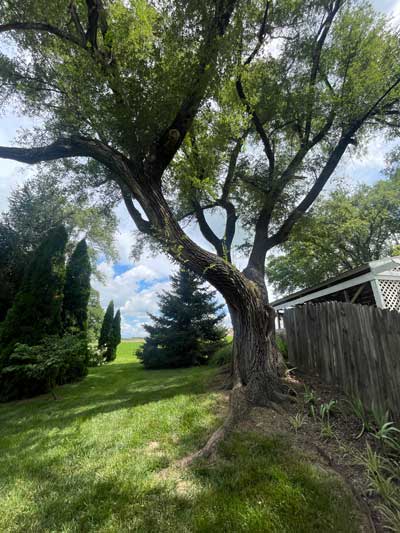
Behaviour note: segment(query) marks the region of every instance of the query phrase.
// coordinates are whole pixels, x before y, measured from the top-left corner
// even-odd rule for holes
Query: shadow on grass
[[[348,498],[333,481],[311,471],[284,442],[251,434],[235,435],[222,445],[219,458],[214,464],[200,463],[185,471],[160,477],[160,472],[173,464],[175,460],[199,448],[218,423],[215,415],[210,414],[214,403],[207,388],[215,371],[204,368],[156,371],[146,371],[136,362],[120,363],[92,369],[85,381],[58,389],[60,400],[53,401],[46,397],[0,406],[0,483],[4,497],[1,504],[0,531],[34,532],[61,531],[116,532],[135,531],[143,533],[172,532],[291,532],[301,533],[338,531],[343,532],[356,531]]]
[[[315,472],[299,458],[286,442],[249,433],[234,436],[221,446],[219,459],[212,463],[199,463],[183,473],[184,479],[160,479],[156,473],[168,465],[168,458],[161,456],[149,457],[145,473],[139,468],[135,468],[135,457],[131,457],[130,463],[125,465],[125,476],[121,476],[122,468],[106,478],[99,476],[98,469],[65,471],[59,461],[35,464],[30,473],[33,486],[40,486],[43,493],[51,492],[51,497],[36,497],[30,508],[34,527],[28,530],[24,521],[16,531],[111,531],[116,532],[135,531],[143,533],[174,532],[225,532],[312,533],[329,532],[346,533],[358,531],[357,518],[353,512],[351,500],[337,481]]]

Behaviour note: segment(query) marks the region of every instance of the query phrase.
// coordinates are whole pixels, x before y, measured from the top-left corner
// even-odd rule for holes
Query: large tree
[[[69,234],[69,242],[66,253],[72,253],[74,247],[84,234],[89,245],[90,257],[95,275],[97,275],[96,262],[100,254],[111,260],[115,257],[114,238],[116,227],[116,218],[110,209],[113,203],[103,206],[96,194],[90,196],[84,191],[74,190],[73,183],[68,183],[68,168],[61,173],[56,168],[42,169],[38,174],[13,191],[8,199],[8,209],[0,216],[0,283],[3,289],[0,293],[0,322],[4,319],[7,311],[11,306],[21,284],[25,266],[29,263],[31,255],[39,245],[47,232],[62,223]]]
[[[352,191],[342,187],[331,192],[327,197],[316,202],[313,208],[294,229],[289,238],[281,248],[281,254],[270,257],[267,264],[268,279],[280,293],[308,287],[368,262],[393,254],[400,243],[400,172],[397,171],[387,179],[380,180],[373,185],[361,185]]]
[[[0,147],[0,157],[29,163],[76,158],[88,159],[87,173],[98,186],[102,180],[112,180],[137,227],[175,259],[205,277],[226,298],[234,329],[234,384],[230,414],[224,427],[215,437],[223,436],[246,405],[266,404],[279,398],[276,355],[272,348],[273,312],[268,303],[264,272],[267,251],[286,240],[292,228],[313,203],[333,173],[345,153],[379,131],[398,128],[400,47],[396,32],[362,0],[202,0],[172,1],[120,0],[26,1],[10,0],[0,6],[0,31],[11,43],[9,56],[2,55],[0,70],[4,100],[16,95],[26,112],[43,117],[43,127],[25,147]],[[247,265],[242,273],[232,264],[232,242],[239,219],[252,236]],[[217,253],[210,253],[190,239],[179,222],[185,215],[193,217]],[[212,229],[205,214],[208,209],[218,209],[226,219],[222,234]],[[213,437],[205,450],[210,451],[218,439]]]
[[[104,205],[101,198],[94,194],[89,195],[75,187],[70,178],[71,170],[67,168],[62,171],[53,165],[48,168],[40,167],[37,174],[12,191],[8,199],[8,209],[1,216],[1,222],[18,236],[18,246],[22,253],[27,254],[35,249],[43,239],[43,235],[51,229],[63,224],[69,235],[71,252],[84,235],[91,250],[91,254],[94,259],[100,255],[104,255],[109,259],[115,258],[114,235],[117,225],[115,214],[110,210],[108,205]],[[78,175],[78,179],[83,179],[82,175]]]

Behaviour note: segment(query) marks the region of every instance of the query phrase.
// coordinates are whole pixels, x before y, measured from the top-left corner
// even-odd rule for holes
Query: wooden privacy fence
[[[375,407],[385,410],[389,409],[395,419],[400,420],[400,312],[347,303],[332,302],[318,304],[308,304],[303,306],[285,310],[284,321],[287,336],[289,361],[300,369],[317,373],[325,383],[338,385],[349,395],[360,398],[367,409]]]

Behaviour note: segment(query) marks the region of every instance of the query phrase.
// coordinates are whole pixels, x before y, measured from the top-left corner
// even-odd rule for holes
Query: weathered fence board
[[[400,420],[400,312],[354,304],[337,302],[327,302],[319,304],[308,304],[303,306],[285,310],[284,321],[287,336],[289,360],[298,368],[318,374],[325,382],[340,386],[349,395],[360,398],[368,409],[375,407],[390,411],[396,419]]]

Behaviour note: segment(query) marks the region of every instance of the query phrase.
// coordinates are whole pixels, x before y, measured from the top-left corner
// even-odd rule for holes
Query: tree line
[[[379,180],[373,185],[362,184],[352,189],[342,186],[335,189],[315,203],[313,207],[294,229],[290,237],[280,248],[280,254],[271,255],[267,262],[267,273],[268,279],[280,293],[286,294],[297,289],[307,288],[371,261],[380,259],[387,256],[400,254],[400,170],[392,169],[386,179]]]
[[[6,400],[35,395],[53,389],[55,385],[82,378],[87,372],[88,365],[113,360],[120,337],[120,315],[118,311],[113,324],[113,330],[99,338],[103,315],[98,296],[91,286],[93,255],[86,238],[76,241],[76,236],[84,229],[92,242],[102,243],[104,250],[110,245],[112,239],[110,233],[98,234],[103,224],[95,210],[87,206],[90,213],[86,218],[82,204],[73,208],[56,180],[49,181],[47,177],[39,177],[28,182],[11,195],[9,211],[3,214],[0,224],[1,245],[0,250],[0,281],[2,285],[0,304],[0,399]],[[56,225],[60,218],[64,223]]]

